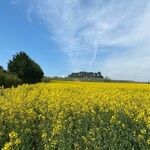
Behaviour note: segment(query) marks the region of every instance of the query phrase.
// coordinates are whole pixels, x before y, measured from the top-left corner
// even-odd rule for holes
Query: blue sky
[[[18,51],[22,50],[27,52],[31,57],[41,65],[46,75],[52,76],[57,75],[65,75],[74,71],[79,71],[83,70],[88,71],[102,71],[103,74],[115,79],[125,79],[145,81],[150,80],[150,4],[150,0],[106,0],[54,0],[56,1],[48,0],[41,1],[39,0],[0,0],[0,64],[6,68],[8,60]]]
[[[37,17],[33,15],[32,21],[29,20],[27,16],[27,6],[18,4],[14,4],[10,3],[10,1],[5,0],[0,2],[0,64],[6,68],[7,68],[7,64],[8,60],[12,58],[12,55],[19,51],[24,51],[28,53],[32,58],[40,64],[44,71],[46,75],[58,75],[67,74],[69,71],[69,65],[67,56],[64,52],[60,50],[59,45],[52,39],[47,30],[43,24]]]

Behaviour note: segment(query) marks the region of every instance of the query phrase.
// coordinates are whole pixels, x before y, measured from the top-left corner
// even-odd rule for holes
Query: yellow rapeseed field
[[[132,84],[110,83],[92,83],[70,82],[62,82],[60,83],[47,83],[49,84],[42,83],[34,85],[24,85],[17,88],[5,89],[0,89],[0,149],[5,150],[149,150],[150,148],[150,85],[146,84]]]

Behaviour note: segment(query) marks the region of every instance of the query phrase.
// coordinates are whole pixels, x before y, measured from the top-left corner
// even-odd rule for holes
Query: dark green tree
[[[17,54],[13,56],[12,60],[9,60],[8,67],[8,71],[15,74],[21,79],[23,83],[36,83],[40,81],[41,81],[42,78],[44,74],[40,66],[34,61],[24,52],[21,52],[17,53]]]

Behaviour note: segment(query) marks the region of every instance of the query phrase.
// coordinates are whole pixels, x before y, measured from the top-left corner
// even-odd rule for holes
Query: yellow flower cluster
[[[10,150],[15,149],[13,150],[17,149],[16,150],[20,148],[18,146],[21,142],[20,138],[18,138],[18,134],[13,131],[9,133],[9,142],[8,142],[3,146],[5,147],[1,149],[4,150]]]
[[[118,149],[122,150],[127,149],[141,149],[146,150],[150,149],[150,85],[146,84],[97,83],[66,82],[57,83],[43,83],[32,85],[25,85],[10,89],[0,89],[0,149],[5,150],[30,149],[53,150],[57,149],[66,150],[99,150]]]

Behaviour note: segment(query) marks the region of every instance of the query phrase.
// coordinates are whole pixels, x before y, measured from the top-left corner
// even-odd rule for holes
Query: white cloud
[[[29,0],[29,11],[32,7],[32,12],[36,13],[46,25],[49,31],[53,37],[61,46],[63,51],[67,53],[70,57],[71,62],[74,70],[86,69],[93,70],[97,71],[102,69],[106,75],[109,74],[113,78],[140,80],[150,80],[150,44],[148,44],[150,37],[150,1],[148,0],[104,0],[46,0],[42,1],[38,0]],[[108,57],[106,56],[104,61],[102,61],[100,53],[106,49],[108,50],[110,49],[110,53]],[[111,50],[111,46],[117,48],[112,50]],[[108,45],[110,48],[107,49]],[[119,50],[117,49],[119,46]]]

